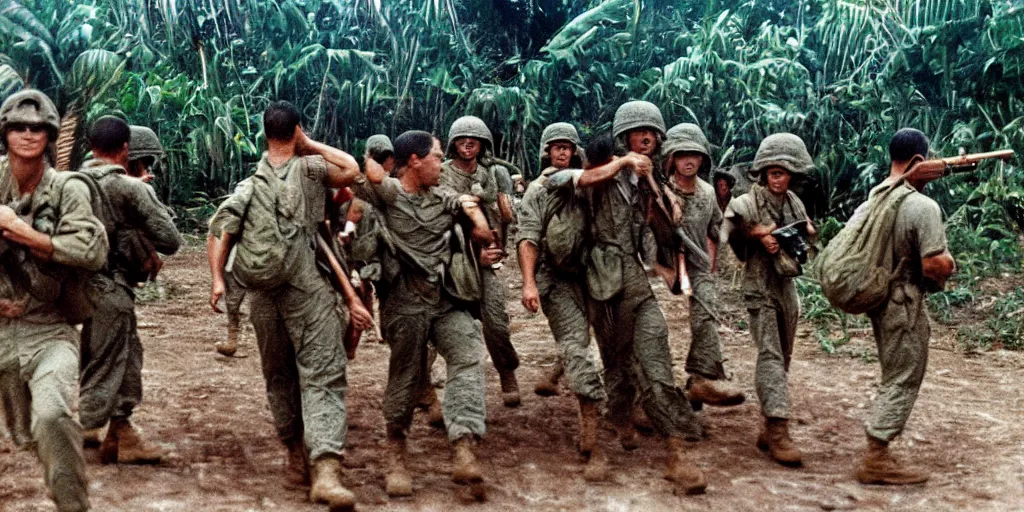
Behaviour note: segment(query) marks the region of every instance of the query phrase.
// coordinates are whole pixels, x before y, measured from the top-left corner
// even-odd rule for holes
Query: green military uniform
[[[789,417],[789,399],[787,387],[787,374],[792,353],[799,313],[799,303],[793,278],[781,275],[776,269],[776,256],[769,254],[760,241],[746,238],[746,231],[758,225],[782,227],[808,218],[803,203],[791,190],[781,197],[771,193],[766,187],[755,184],[748,193],[732,200],[727,208],[721,238],[729,241],[738,257],[746,262],[742,291],[748,310],[751,335],[758,349],[755,377],[756,388],[764,417],[785,419]],[[772,166],[782,167],[792,174],[805,174],[814,166],[802,141],[793,134],[776,134],[765,139],[759,148],[752,170],[759,173]]]
[[[26,270],[30,277],[27,281],[12,279],[1,299],[25,301],[25,312],[16,318],[0,318],[0,405],[8,432],[18,446],[33,443],[44,469],[44,478],[60,511],[85,510],[89,508],[84,456],[82,452],[82,428],[72,415],[77,392],[79,347],[77,331],[70,325],[57,306],[62,286],[71,279],[75,268],[96,271],[105,264],[108,248],[104,226],[92,211],[90,190],[86,184],[48,167],[32,195],[21,196],[8,167],[0,162],[0,204],[17,203],[16,214],[31,217],[34,229],[50,235],[54,250],[51,262],[41,262],[28,255],[12,269],[5,260],[4,274],[9,275]]]
[[[561,359],[568,375],[570,388],[579,396],[594,401],[602,401],[607,398],[601,381],[597,363],[590,349],[590,326],[588,320],[584,276],[558,271],[552,267],[546,256],[545,245],[545,214],[548,201],[548,192],[545,185],[547,178],[560,170],[554,167],[547,167],[529,186],[520,205],[519,216],[519,229],[516,242],[518,248],[524,241],[537,247],[539,255],[535,275],[541,306],[555,340],[561,351]],[[546,128],[541,138],[541,161],[546,162],[548,147],[552,142],[565,141],[573,143],[578,149],[579,139],[574,127],[566,123],[556,123]]]
[[[926,370],[930,329],[925,299],[926,284],[921,269],[922,259],[939,255],[946,251],[947,243],[940,209],[935,201],[915,191],[902,202],[896,215],[892,245],[893,262],[905,261],[902,273],[891,287],[892,291],[888,301],[884,305],[868,314],[876,340],[882,372],[882,381],[867,426],[868,435],[883,441],[890,441],[901,433],[915,403]]]
[[[84,324],[82,332],[80,421],[85,429],[101,428],[111,417],[128,418],[142,398],[142,377],[143,349],[137,330],[133,288],[136,284],[139,261],[123,250],[124,243],[113,244],[106,271],[94,276],[91,297],[94,310],[93,317]],[[110,205],[118,238],[141,237],[161,254],[174,254],[183,241],[167,209],[157,199],[151,187],[137,179],[126,176],[123,168],[97,159],[84,163],[81,172],[92,177],[103,191]]]
[[[493,143],[491,133],[480,119],[468,115],[453,123],[449,136],[448,157],[455,155],[454,142],[458,137],[471,136],[483,142],[475,173],[465,173],[450,160],[443,165],[439,186],[455,195],[466,194],[479,196],[482,207],[492,227],[501,226],[497,208],[498,193],[511,194],[511,181],[504,167],[499,165],[487,165],[490,159]],[[494,268],[480,268],[480,278],[483,295],[480,306],[480,317],[483,329],[483,338],[494,365],[501,372],[510,372],[519,367],[519,358],[511,341],[511,331],[506,296],[507,286]]]
[[[341,342],[346,321],[339,312],[337,295],[316,268],[314,253],[310,246],[299,251],[295,269],[287,284],[271,289],[249,290],[251,317],[260,352],[262,369],[267,385],[267,395],[279,438],[289,447],[304,440],[310,459],[315,461],[323,455],[342,456],[347,426],[345,395],[347,389],[346,370],[347,358]],[[326,194],[327,163],[320,155],[294,158],[271,170],[300,192],[300,199],[294,218],[304,220],[303,240],[312,240],[315,225],[323,220]],[[232,195],[222,203],[210,222],[210,233],[219,239],[224,232],[235,235],[262,224],[276,223],[275,219],[253,218],[253,210],[245,211],[253,191],[248,179],[243,181]],[[263,165],[270,165],[265,153]]]
[[[718,207],[714,188],[698,176],[707,173],[713,165],[710,144],[700,128],[690,123],[684,123],[670,128],[664,150],[669,175],[674,171],[673,157],[678,152],[692,152],[704,154],[704,161],[696,179],[694,192],[683,192],[677,185],[674,179],[669,179],[669,186],[681,200],[682,219],[679,225],[700,255],[691,250],[685,250],[686,269],[691,283],[692,294],[689,300],[690,325],[692,339],[686,362],[687,373],[713,380],[724,378],[723,359],[718,331],[718,321],[712,309],[718,305],[711,268],[712,262],[709,255],[709,240],[718,243],[723,215]]]
[[[449,235],[455,223],[454,216],[461,208],[458,196],[447,194],[436,188],[424,194],[406,193],[397,179],[388,177],[379,185],[371,185],[388,230],[393,236],[396,254],[389,255],[399,266],[386,265],[385,279],[389,293],[381,308],[384,336],[391,348],[388,380],[383,407],[384,417],[388,423],[407,431],[411,424],[414,406],[429,374],[425,366],[428,342],[432,341],[439,355],[445,360],[448,374],[443,407],[443,416],[449,439],[454,441],[466,436],[483,436],[485,432],[485,413],[481,334],[465,305],[448,294],[443,283],[446,267],[450,260]]]

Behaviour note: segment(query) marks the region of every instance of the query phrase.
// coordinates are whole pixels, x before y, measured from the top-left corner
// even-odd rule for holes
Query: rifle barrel
[[[1000,150],[991,152],[971,154],[942,158],[942,161],[948,165],[957,166],[969,165],[985,159],[994,159],[1007,160],[1013,157],[1016,153],[1012,150]]]

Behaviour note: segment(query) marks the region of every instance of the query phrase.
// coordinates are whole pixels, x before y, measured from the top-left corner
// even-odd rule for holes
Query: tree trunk
[[[76,134],[80,119],[78,115],[71,109],[65,115],[61,121],[61,125],[56,143],[57,151],[56,162],[55,167],[58,171],[69,170],[71,164],[76,141]]]

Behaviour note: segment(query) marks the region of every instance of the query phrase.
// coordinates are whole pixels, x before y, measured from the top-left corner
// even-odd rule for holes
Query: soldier
[[[790,182],[805,176],[815,167],[803,141],[794,134],[782,133],[768,136],[760,144],[751,169],[759,178],[759,183],[752,185],[749,192],[732,200],[726,209],[721,239],[728,240],[738,258],[746,263],[742,288],[749,315],[750,332],[758,351],[755,373],[755,384],[765,424],[755,443],[781,465],[801,466],[803,456],[791,439],[788,426],[789,402],[787,379],[799,313],[799,304],[793,278],[799,274],[771,234],[775,229],[800,221],[807,221],[809,235],[814,236],[814,229],[801,201],[789,188]]]
[[[485,212],[493,229],[501,228],[499,236],[503,238],[506,232],[504,228],[511,220],[511,181],[505,168],[493,162],[493,138],[489,129],[481,119],[473,116],[465,116],[456,120],[450,128],[446,155],[448,159],[443,165],[440,186],[451,190],[453,194],[467,194],[480,197]],[[493,267],[482,267],[480,271],[482,284],[483,296],[480,306],[480,316],[485,344],[500,378],[503,402],[506,407],[517,407],[521,402],[515,371],[519,364],[518,355],[511,342],[510,318],[507,309],[506,296],[506,285]]]
[[[412,478],[406,466],[406,442],[417,398],[430,374],[425,362],[428,343],[432,341],[439,355],[445,360],[448,374],[443,407],[444,424],[454,450],[453,481],[463,484],[477,484],[484,480],[472,450],[485,432],[485,412],[481,333],[475,325],[466,302],[455,298],[448,280],[455,279],[450,239],[457,239],[455,215],[462,211],[476,220],[472,236],[489,244],[493,239],[475,196],[449,194],[450,189],[438,187],[443,155],[439,141],[429,133],[411,130],[394,139],[395,159],[401,178],[393,178],[371,169],[367,171],[371,191],[393,237],[396,254],[391,254],[384,277],[389,293],[381,308],[384,337],[392,348],[383,411],[386,422],[388,458],[385,486],[388,496],[408,496],[412,494]],[[480,265],[489,265],[500,258],[500,248],[490,247],[480,251]]]
[[[713,175],[713,185],[718,206],[721,212],[724,212],[732,198],[732,191],[736,183],[736,178],[731,174],[723,170],[716,170]]]
[[[263,125],[268,145],[255,174],[242,182],[233,194],[221,204],[210,222],[209,257],[213,280],[210,302],[214,310],[225,291],[223,272],[231,247],[235,246],[233,274],[248,289],[251,300],[251,318],[258,344],[270,407],[280,439],[288,449],[287,468],[290,482],[308,483],[307,455],[312,467],[310,501],[327,503],[331,510],[351,510],[354,506],[354,495],[339,482],[346,429],[346,356],[340,342],[345,329],[336,293],[317,269],[313,248],[317,224],[324,220],[327,187],[342,188],[362,179],[358,165],[349,154],[309,139],[299,125],[300,115],[293,105],[279,100],[264,110]],[[351,321],[361,330],[371,326],[371,318],[345,276],[339,276]],[[369,160],[367,166],[380,166]]]
[[[726,378],[718,330],[719,324],[715,314],[718,305],[712,276],[717,270],[717,259],[722,213],[716,203],[715,192],[710,184],[699,177],[710,173],[713,164],[710,144],[701,129],[693,124],[686,123],[679,126],[675,135],[669,137],[664,146],[666,176],[670,178],[669,187],[682,201],[682,231],[692,243],[684,248],[686,268],[692,287],[689,305],[691,335],[692,339],[685,367],[689,377],[686,384],[687,395],[691,403],[700,403],[717,406],[730,406],[742,404],[746,398],[742,393],[722,385],[721,380]]]
[[[554,371],[535,389],[539,395],[556,394],[558,378],[562,372],[563,362],[568,369],[570,386],[578,399],[580,424],[579,451],[590,460],[584,477],[595,480],[602,475],[605,462],[603,454],[597,453],[597,425],[600,405],[606,398],[597,363],[590,350],[590,326],[588,321],[582,272],[574,273],[568,269],[555,267],[548,256],[547,242],[552,234],[547,228],[548,191],[545,187],[546,180],[558,171],[569,168],[580,170],[582,166],[579,137],[575,127],[568,123],[556,123],[546,127],[541,136],[541,176],[531,183],[521,205],[517,246],[523,279],[522,302],[526,309],[535,313],[542,307],[552,332],[561,352]]]
[[[57,507],[62,512],[89,510],[81,427],[72,414],[77,392],[79,353],[76,307],[84,305],[82,284],[86,273],[98,271],[106,262],[108,247],[104,224],[93,212],[95,190],[78,173],[57,173],[46,160],[47,146],[55,143],[59,127],[59,114],[50,99],[37,90],[24,90],[8,97],[0,107],[0,137],[8,150],[7,160],[0,160],[0,247],[3,269],[0,279],[0,408],[7,432],[18,446],[33,445],[43,467],[45,482]]]
[[[904,199],[897,210],[891,245],[894,262],[901,262],[902,271],[891,286],[889,299],[881,307],[869,312],[882,370],[882,380],[870,419],[866,423],[867,451],[856,473],[857,480],[864,484],[905,485],[926,482],[930,476],[925,472],[902,464],[889,453],[888,444],[902,432],[912,410],[925,374],[930,333],[929,319],[925,305],[925,293],[942,289],[946,280],[955,270],[955,263],[948,250],[939,205],[919,191],[936,176],[921,172],[913,175],[907,182],[916,190]],[[891,164],[889,177],[883,184],[891,184],[918,162],[928,158],[929,139],[917,129],[903,128],[896,133],[889,145]]]
[[[131,129],[127,123],[117,117],[105,116],[93,123],[89,130],[88,138],[94,158],[84,163],[80,171],[95,180],[110,205],[115,236],[111,244],[107,267],[92,279],[93,317],[84,324],[82,332],[81,363],[80,420],[85,431],[86,444],[99,444],[101,430],[109,420],[110,426],[100,448],[103,463],[159,463],[165,454],[160,447],[145,441],[129,420],[134,409],[142,400],[142,379],[143,349],[137,330],[133,288],[151,277],[162,265],[156,252],[169,255],[178,251],[182,240],[167,209],[156,197],[151,187],[142,181],[128,176]]]
[[[687,494],[702,493],[706,487],[705,476],[686,455],[686,442],[702,439],[703,431],[683,391],[676,386],[668,340],[668,326],[654,294],[639,256],[646,217],[638,184],[652,173],[652,165],[648,155],[656,156],[665,128],[660,111],[652,103],[636,101],[626,103],[617,110],[613,124],[613,132],[618,144],[632,150],[626,156],[582,173],[576,185],[583,190],[592,211],[592,244],[587,272],[587,287],[591,301],[591,315],[605,368],[605,382],[609,399],[608,414],[625,449],[637,448],[636,432],[632,424],[631,411],[639,390],[639,401],[657,432],[666,439],[669,461],[664,476]]]

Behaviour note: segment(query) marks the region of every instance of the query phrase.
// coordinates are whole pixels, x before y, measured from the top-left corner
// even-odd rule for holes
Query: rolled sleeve
[[[245,212],[252,193],[252,182],[247,179],[239,183],[235,190],[219,207],[209,222],[209,233],[217,238],[221,238],[225,232],[234,236],[240,233]]]
[[[520,205],[518,231],[516,242],[517,248],[523,240],[529,242],[539,247],[543,227],[544,206],[546,202],[547,192],[542,183],[536,182],[529,186]]]
[[[919,244],[919,252],[922,258],[927,258],[939,255],[947,250],[947,240],[940,207],[936,202],[921,194],[915,194],[907,201],[914,200],[908,205],[912,208],[910,217],[912,221],[915,234]]]

